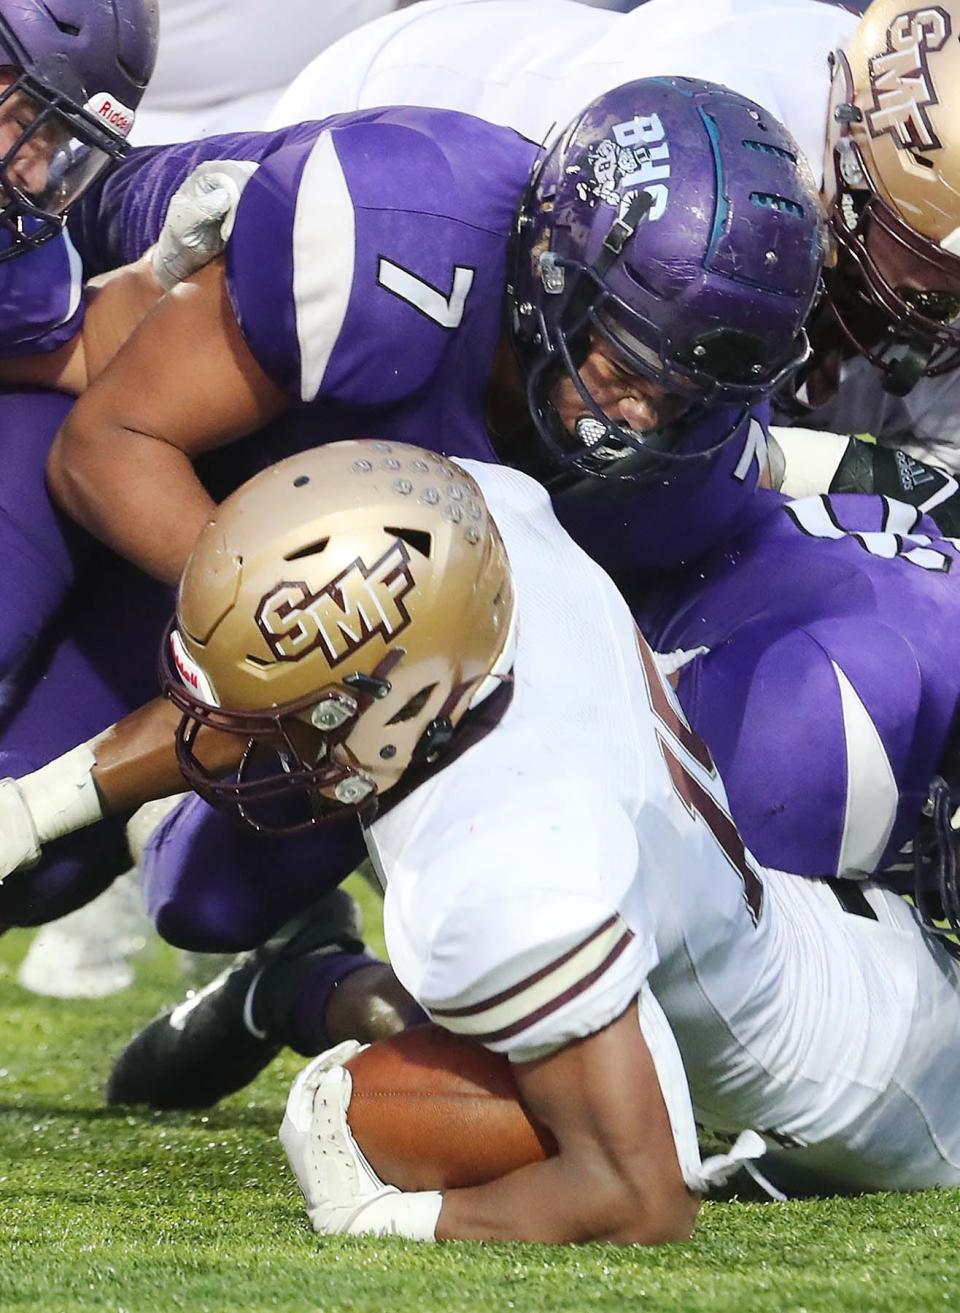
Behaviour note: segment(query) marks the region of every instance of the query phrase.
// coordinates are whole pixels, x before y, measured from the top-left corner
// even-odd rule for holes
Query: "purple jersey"
[[[82,320],[82,289],[83,273],[80,256],[65,232],[28,253],[0,262],[0,356],[13,357],[57,349],[77,333]]]
[[[960,569],[957,548],[913,508],[883,497],[852,495],[817,496],[789,502],[775,493],[760,493],[753,505],[765,508],[746,532],[691,570],[666,579],[640,596],[636,612],[646,634],[660,651],[696,654],[680,671],[679,695],[685,712],[716,758],[738,826],[757,857],[767,865],[807,875],[858,875],[886,866],[912,834],[949,740],[960,691]]]
[[[294,143],[266,158],[243,192],[227,254],[228,285],[233,307],[248,346],[267,375],[296,402],[306,407],[304,442],[372,436],[433,446],[447,454],[494,460],[485,427],[485,396],[502,327],[507,245],[518,203],[538,149],[514,132],[465,115],[426,109],[390,109],[340,116],[313,140]]]

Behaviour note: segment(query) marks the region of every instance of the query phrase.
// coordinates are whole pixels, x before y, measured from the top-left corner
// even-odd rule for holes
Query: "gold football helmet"
[[[183,574],[164,659],[166,692],[184,713],[176,739],[181,770],[198,793],[217,805],[233,804],[254,828],[291,831],[361,808],[396,783],[412,763],[439,757],[464,714],[510,679],[515,631],[513,586],[506,551],[477,484],[465,470],[435,453],[396,443],[353,441],[333,444],[285,459],[252,479],[227,499],[199,538]],[[203,726],[244,736],[248,745],[237,778],[221,782],[204,768],[195,750]]]
[[[856,349],[885,371],[887,389],[903,394],[922,376],[941,374],[960,365],[960,0],[920,6],[901,0],[873,0],[845,50],[834,52],[823,192],[842,257],[827,279],[833,312]],[[877,310],[883,326],[876,334]]]

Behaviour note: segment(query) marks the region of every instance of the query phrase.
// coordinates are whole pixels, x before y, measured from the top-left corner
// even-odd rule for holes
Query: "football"
[[[346,1063],[353,1083],[348,1122],[359,1147],[381,1179],[405,1191],[465,1187],[486,1183],[520,1166],[546,1158],[557,1150],[549,1131],[534,1124],[521,1104],[509,1060],[433,1025],[423,1025],[376,1044]]]

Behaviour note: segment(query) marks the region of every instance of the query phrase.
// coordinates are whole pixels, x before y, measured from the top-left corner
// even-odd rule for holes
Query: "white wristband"
[[[90,825],[101,819],[103,814],[101,801],[92,776],[95,759],[91,742],[74,749],[21,779],[18,783],[33,819],[39,841],[43,844]]]
[[[434,1241],[443,1199],[442,1193],[434,1191],[383,1194],[360,1207],[345,1229],[345,1234],[357,1235],[366,1234],[378,1236],[395,1235],[418,1241]]]
[[[778,490],[792,499],[827,493],[853,438],[851,434],[838,434],[816,431],[799,427],[787,428],[772,426],[769,433],[779,448],[782,459],[782,473]]]

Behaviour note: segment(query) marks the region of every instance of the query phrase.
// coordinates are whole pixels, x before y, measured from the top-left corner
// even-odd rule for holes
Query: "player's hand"
[[[11,778],[0,779],[0,881],[15,871],[28,869],[38,863],[41,853],[41,846],[33,816],[28,803],[17,781]]]
[[[355,1041],[347,1041],[314,1059],[298,1076],[289,1095],[279,1136],[305,1199],[308,1216],[314,1230],[323,1235],[358,1233],[365,1228],[353,1228],[364,1208],[375,1200],[400,1191],[381,1182],[360,1154],[347,1121],[353,1078],[342,1064],[363,1050]]]
[[[342,1065],[369,1046],[347,1041],[316,1057],[299,1075],[290,1092],[279,1136],[306,1202],[308,1216],[314,1230],[323,1235],[347,1234],[398,1235],[421,1241],[434,1241],[443,1198],[437,1191],[402,1192],[380,1180],[359,1149],[347,1122],[352,1089],[352,1074]]]
[[[188,176],[171,198],[160,237],[152,250],[152,266],[157,279],[167,291],[222,253],[232,230],[243,189],[258,166],[252,161],[218,160],[206,162]]]

